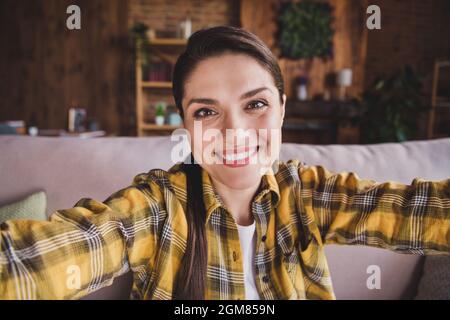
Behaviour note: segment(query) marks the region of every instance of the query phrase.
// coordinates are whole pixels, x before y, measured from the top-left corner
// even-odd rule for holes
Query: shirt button
[[[265,277],[264,275],[262,279],[264,283],[268,283],[269,281],[269,276],[265,275]]]
[[[233,251],[233,261],[237,261],[237,255],[235,251]]]
[[[267,239],[266,235],[263,235],[261,239],[263,242],[266,241],[266,237]]]

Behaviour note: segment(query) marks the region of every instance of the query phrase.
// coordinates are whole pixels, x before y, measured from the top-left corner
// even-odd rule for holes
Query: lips
[[[221,154],[217,153],[217,156],[223,161],[221,161],[225,166],[232,167],[240,167],[248,165],[250,161],[250,158],[258,152],[259,146],[253,147],[243,147],[232,149],[227,149],[223,150]]]

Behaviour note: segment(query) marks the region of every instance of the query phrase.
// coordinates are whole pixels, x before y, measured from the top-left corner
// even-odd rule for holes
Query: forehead
[[[247,92],[253,89],[266,86],[266,87],[275,88],[271,74],[265,69],[252,57],[242,54],[235,54],[228,53],[215,57],[209,58],[199,63],[190,76],[185,84],[185,92],[184,99],[199,97],[204,97],[220,99],[225,98],[229,99],[239,97],[243,93]],[[276,90],[271,91],[276,92]]]

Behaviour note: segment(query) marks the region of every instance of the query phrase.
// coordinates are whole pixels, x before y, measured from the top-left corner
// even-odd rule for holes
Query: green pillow
[[[0,224],[6,220],[15,219],[47,220],[46,211],[47,204],[46,193],[43,191],[39,191],[25,198],[14,203],[8,204],[0,207]]]

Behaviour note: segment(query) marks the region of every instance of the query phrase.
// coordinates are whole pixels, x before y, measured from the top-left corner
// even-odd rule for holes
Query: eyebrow
[[[189,101],[186,108],[188,108],[191,104],[195,103],[206,104],[214,105],[215,104],[220,104],[217,100],[209,98],[193,98],[189,100]],[[260,87],[247,92],[241,95],[240,100],[246,99],[251,97],[262,91],[267,90],[271,91],[270,88],[266,87]]]
[[[267,90],[272,91],[267,87],[262,87],[255,89],[243,94],[240,98],[242,100],[253,96],[262,91]]]

